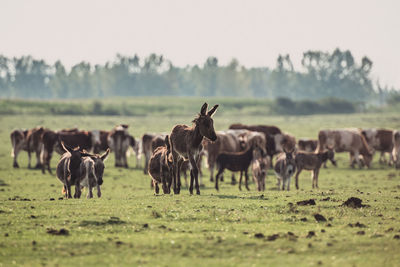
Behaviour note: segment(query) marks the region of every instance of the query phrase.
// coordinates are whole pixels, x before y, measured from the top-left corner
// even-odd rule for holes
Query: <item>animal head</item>
[[[337,166],[336,160],[334,158],[334,151],[332,146],[330,146],[328,147],[327,156],[328,160],[330,160],[333,165],[336,166]]]
[[[70,173],[71,172],[72,179],[76,178],[76,173],[79,169],[81,163],[82,157],[87,156],[92,156],[86,152],[83,152],[81,151],[79,146],[74,148],[68,147],[70,146],[65,145],[63,141],[61,141],[61,145],[64,151],[70,153],[71,157],[70,155],[69,167],[68,165]]]
[[[98,185],[102,185],[103,181],[103,175],[105,167],[104,162],[107,159],[110,152],[110,151],[109,147],[106,152],[101,155],[90,155],[91,158],[94,162],[94,167]]]
[[[200,134],[208,139],[212,141],[216,141],[217,140],[217,136],[214,129],[212,116],[213,116],[219,105],[216,105],[211,109],[207,112],[208,104],[204,103],[201,109],[200,113],[197,118],[196,117],[193,121],[199,128]]]

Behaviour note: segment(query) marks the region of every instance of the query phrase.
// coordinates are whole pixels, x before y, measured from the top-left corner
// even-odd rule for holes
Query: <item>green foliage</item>
[[[278,55],[275,69],[261,68],[245,69],[235,58],[225,66],[221,65],[216,57],[209,57],[202,66],[187,66],[183,68],[174,66],[172,62],[160,55],[152,54],[142,59],[137,56],[125,56],[118,54],[113,62],[94,66],[86,62],[80,62],[67,71],[61,62],[57,61],[54,65],[50,65],[43,61],[34,59],[30,56],[10,59],[0,55],[0,97],[15,98],[47,98],[68,99],[138,96],[171,96],[246,97],[267,98],[274,99],[280,97],[285,97],[298,100],[310,99],[317,100],[330,97],[352,101],[369,101],[377,95],[373,88],[370,76],[372,61],[365,57],[358,64],[350,52],[337,49],[332,52],[308,51],[303,54],[302,69],[295,70],[289,55]]]
[[[107,100],[69,100],[59,101],[23,100],[0,100],[0,114],[42,114],[65,115],[109,115],[114,116],[118,115],[129,116],[170,115],[179,115],[184,112],[196,114],[198,112],[198,108],[205,100],[201,98],[185,97],[187,98],[155,97],[142,97],[140,98],[115,98]],[[269,115],[273,114],[294,115],[302,115],[336,113],[353,113],[358,111],[357,105],[348,101],[330,98],[317,101],[307,101],[309,100],[296,101],[286,98],[277,98],[276,100],[245,98],[246,99],[232,98],[221,98],[217,97],[207,100],[220,104],[223,108],[221,112],[224,114],[239,115]]]

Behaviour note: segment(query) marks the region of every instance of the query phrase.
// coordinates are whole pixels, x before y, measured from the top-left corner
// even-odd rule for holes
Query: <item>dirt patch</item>
[[[327,221],[325,217],[323,215],[319,214],[314,214],[314,218],[315,218],[317,222],[326,222]]]
[[[345,201],[341,206],[345,206],[353,208],[360,208],[365,207],[369,207],[371,206],[362,204],[362,200],[356,197],[351,197]]]
[[[270,241],[274,241],[279,238],[279,234],[275,234],[267,236],[267,240]]]
[[[65,236],[69,235],[69,231],[66,229],[62,228],[59,230],[54,229],[52,228],[48,228],[46,232],[49,234],[54,235],[61,235]]]
[[[316,203],[314,199],[310,199],[308,200],[298,201],[296,204],[300,206],[312,205],[316,205]]]
[[[307,238],[311,238],[317,235],[315,233],[314,231],[309,231],[307,236],[305,237]]]
[[[349,223],[351,224],[348,224],[348,226],[353,227],[366,228],[366,225],[365,225],[361,223],[358,222],[354,224]]]
[[[359,231],[355,234],[360,235],[365,235],[365,231]]]
[[[121,220],[117,217],[110,217],[110,219],[102,221],[87,221],[85,220],[80,222],[79,226],[96,226],[113,225],[117,225],[126,224],[126,222]]]
[[[327,197],[323,199],[320,200],[323,201],[328,201],[332,198],[329,197]]]
[[[265,237],[264,234],[260,233],[257,233],[253,236],[256,238],[257,238],[261,239]]]

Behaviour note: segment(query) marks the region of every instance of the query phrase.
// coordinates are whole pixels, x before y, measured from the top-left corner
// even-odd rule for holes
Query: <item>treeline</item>
[[[202,66],[196,66],[177,67],[161,55],[152,54],[144,58],[117,55],[114,61],[101,65],[92,65],[86,62],[82,62],[74,66],[69,70],[58,60],[53,66],[44,61],[28,56],[9,58],[0,55],[0,98],[34,98],[57,99],[86,98],[100,98],[118,96],[197,96],[216,97],[220,96],[276,98],[283,97],[298,100],[314,100],[328,98],[346,99],[352,101],[368,101],[372,99],[383,99],[375,96],[386,94],[387,90],[375,90],[370,75],[373,63],[365,56],[358,63],[350,52],[337,49],[332,52],[310,51],[304,53],[301,62],[302,70],[295,70],[289,55],[279,55],[275,68],[246,68],[240,65],[238,61],[234,59],[227,65],[220,65],[217,58],[213,57],[208,58]]]
[[[7,115],[26,114],[33,115],[78,115],[131,116],[181,116],[187,114],[194,114],[198,113],[198,107],[204,103],[204,98],[196,97],[126,97],[124,98],[116,98],[105,100],[10,100],[0,100],[0,115]],[[219,114],[224,115],[235,116],[252,115],[256,116],[277,115],[301,115],[320,114],[351,113],[364,111],[364,104],[358,103],[332,98],[314,101],[308,100],[293,101],[287,98],[278,98],[274,100],[264,99],[248,98],[244,99],[224,97],[225,98],[213,98],[210,102],[220,104]]]

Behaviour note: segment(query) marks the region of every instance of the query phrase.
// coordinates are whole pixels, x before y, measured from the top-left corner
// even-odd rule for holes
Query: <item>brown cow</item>
[[[302,151],[311,152],[317,151],[316,150],[318,146],[318,140],[312,139],[299,139],[298,142],[298,149]]]
[[[370,149],[381,152],[379,160],[380,163],[386,163],[385,153],[390,153],[390,159],[388,163],[389,163],[390,166],[393,162],[393,158],[391,154],[391,153],[393,149],[393,132],[392,130],[382,129],[364,129],[360,132],[364,137],[369,145]]]
[[[392,155],[395,167],[397,168],[395,169],[400,169],[400,131],[394,131],[393,134],[393,141],[394,147],[393,145]]]
[[[13,158],[13,167],[18,168],[19,166],[17,162],[17,157],[20,151],[24,150],[28,152],[28,168],[31,168],[31,154],[32,152],[36,153],[37,162],[35,168],[41,168],[41,162],[40,157],[42,146],[41,136],[44,131],[44,127],[38,127],[28,130],[14,130],[10,135],[12,146],[12,150],[11,155]]]
[[[113,151],[115,155],[115,166],[118,167],[123,167],[128,168],[127,157],[127,152],[129,148],[131,140],[130,141],[130,136],[127,129],[128,129],[128,125],[117,125],[111,132],[108,139],[109,143],[109,146]]]
[[[354,160],[359,166],[359,168],[363,168],[362,167],[359,157],[361,155],[367,167],[369,168],[372,158],[372,154],[364,137],[359,132],[357,129],[341,129],[337,130],[323,130],[319,131],[318,140],[319,140],[317,152],[322,152],[332,146],[335,152],[350,152],[350,163],[351,167],[354,167]]]
[[[195,184],[196,190],[196,194],[200,194],[198,178],[198,170],[197,166],[200,153],[202,149],[202,141],[204,136],[212,141],[216,141],[217,137],[214,129],[212,116],[218,107],[218,105],[215,106],[207,112],[208,104],[204,103],[199,114],[193,121],[194,125],[191,127],[184,125],[175,125],[170,135],[170,142],[173,159],[173,171],[174,175],[172,184],[173,184],[174,193],[179,195],[181,184],[179,174],[182,162],[185,160],[190,160],[191,169],[190,173],[191,177],[189,189],[190,194],[193,194],[193,181]]]
[[[97,154],[103,151],[105,151],[109,148],[108,141],[108,137],[110,133],[110,131],[98,130],[95,130],[91,131],[93,139],[93,153],[95,153]]]
[[[66,132],[62,131],[56,132],[49,130],[45,130],[42,135],[43,150],[41,155],[42,165],[42,172],[45,173],[46,167],[50,174],[51,172],[50,163],[52,155],[54,148],[60,155],[64,151],[61,145],[61,141],[63,141],[67,147],[79,147],[88,151],[92,150],[92,140],[93,140],[91,132],[83,131],[68,131]]]

